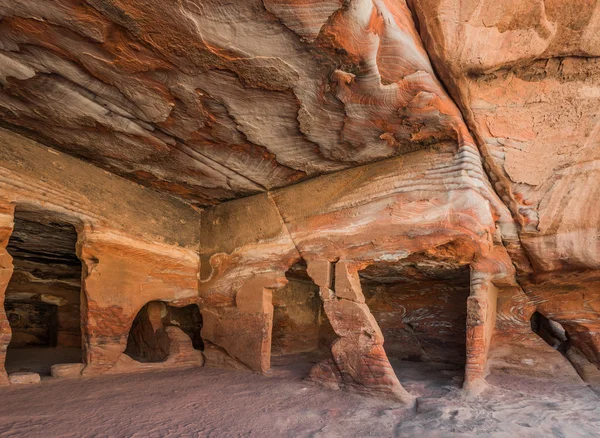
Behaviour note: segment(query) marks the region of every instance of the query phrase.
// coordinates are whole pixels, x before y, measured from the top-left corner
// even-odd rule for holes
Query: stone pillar
[[[120,304],[121,298],[110,305],[111,298],[118,294],[126,295],[131,294],[132,302],[135,298],[135,290],[130,289],[126,275],[129,268],[124,264],[119,266],[104,253],[100,244],[92,239],[93,232],[91,228],[85,226],[78,238],[78,255],[82,263],[82,285],[81,318],[82,344],[85,367],[83,375],[96,375],[107,371],[118,361],[119,357],[125,350],[128,332],[135,317],[135,310],[124,309]],[[122,277],[121,282],[117,277]]]
[[[463,388],[469,393],[478,394],[486,387],[485,377],[487,373],[487,362],[490,345],[496,322],[496,313],[498,290],[491,280],[493,275],[475,271],[471,268],[471,292],[467,301],[466,340],[466,357],[465,376]]]
[[[325,312],[338,338],[332,346],[332,361],[319,364],[312,369],[310,378],[314,380],[323,380],[330,385],[336,378],[342,386],[367,394],[393,399],[409,405],[414,404],[414,398],[401,385],[388,359],[383,347],[384,340],[380,329],[364,300],[357,267],[346,261],[340,261],[335,264],[335,290],[331,289],[333,285],[331,264],[326,261],[310,261],[308,265],[308,273],[320,288],[320,295],[323,300]]]
[[[235,306],[219,307],[206,305],[203,309],[203,319],[202,338],[225,350],[228,355],[235,360],[240,362],[255,372],[265,373],[270,369],[271,351],[271,343],[273,319],[272,290],[285,286],[284,277],[275,273],[271,273],[254,277],[246,282],[237,292],[235,296]],[[208,362],[213,360],[209,357]]]
[[[11,331],[9,323],[6,317],[4,306],[4,300],[6,289],[13,272],[12,256],[5,250],[13,230],[14,205],[0,200],[0,385],[8,385],[8,378],[5,369],[5,361],[7,349],[11,339]]]

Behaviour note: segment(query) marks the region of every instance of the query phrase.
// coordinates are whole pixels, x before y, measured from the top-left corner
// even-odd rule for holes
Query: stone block
[[[51,376],[58,378],[77,378],[81,377],[81,373],[85,365],[81,363],[65,363],[63,364],[56,364],[51,367]]]
[[[40,376],[38,373],[28,372],[18,372],[9,375],[9,382],[12,384],[34,384],[42,382]]]

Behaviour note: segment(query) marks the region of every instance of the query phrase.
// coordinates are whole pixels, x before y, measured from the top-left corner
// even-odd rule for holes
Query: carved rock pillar
[[[7,349],[11,338],[11,330],[4,308],[4,302],[5,292],[13,272],[12,256],[5,250],[13,230],[14,205],[0,200],[0,385],[8,385],[8,378],[4,367]]]
[[[472,269],[471,274],[471,293],[467,301],[466,354],[464,389],[469,392],[476,394],[486,387],[485,378],[487,371],[487,364],[488,354],[496,321],[496,313],[498,290],[491,280],[493,276],[482,272],[478,272]]]
[[[271,343],[273,317],[272,290],[284,286],[283,277],[274,274],[257,276],[245,283],[237,292],[235,296],[235,306],[220,307],[214,306],[208,306],[203,309],[203,327],[202,332],[203,338],[225,350],[229,356],[245,365],[254,371],[264,373],[270,369]]]
[[[332,360],[317,365],[311,372],[311,379],[322,380],[330,384],[337,379],[341,385],[360,392],[393,399],[412,406],[414,398],[403,388],[394,372],[383,347],[383,334],[365,302],[358,274],[358,268],[345,261],[340,261],[335,264],[335,283],[332,282],[331,263],[322,261],[308,262],[308,272],[319,287],[324,304],[324,310],[338,338],[332,346]],[[330,289],[335,284],[334,290]]]

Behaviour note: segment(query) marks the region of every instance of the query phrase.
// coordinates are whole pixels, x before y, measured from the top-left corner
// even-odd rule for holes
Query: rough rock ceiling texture
[[[130,179],[173,194],[195,205],[205,206],[283,186],[311,177],[452,141],[455,145],[467,133],[459,112],[436,79],[408,8],[402,1],[274,0],[224,2],[220,0],[139,1],[113,0],[0,0],[0,124]]]
[[[139,308],[157,298],[183,306],[202,303],[206,361],[267,372],[271,358],[272,291],[285,285],[285,272],[302,257],[322,299],[323,309],[338,339],[331,347],[332,357],[314,366],[310,378],[341,387],[369,391],[412,405],[415,399],[400,384],[383,347],[384,336],[373,315],[384,311],[381,301],[370,300],[379,310],[370,311],[360,280],[391,296],[395,291],[388,281],[403,280],[405,289],[440,291],[442,298],[429,301],[431,322],[444,308],[455,338],[466,336],[464,347],[453,344],[465,360],[465,390],[480,392],[488,370],[520,371],[548,378],[567,376],[565,357],[533,332],[530,319],[535,312],[562,326],[572,346],[569,361],[586,382],[600,382],[600,253],[598,196],[600,123],[598,119],[600,6],[589,0],[410,0],[280,1],[123,0],[0,0],[0,121],[2,126],[109,170],[109,173],[0,129],[0,250],[6,245],[13,228],[13,205],[47,207],[76,219],[87,301],[87,376],[135,366],[123,361],[124,341]],[[113,172],[202,207],[253,194],[206,209],[200,214],[187,204],[116,178]],[[9,256],[0,252],[0,288],[4,288],[14,268]],[[8,324],[0,316],[0,346],[8,344]],[[429,302],[413,294],[408,306],[418,311]],[[446,308],[454,289],[465,305]],[[199,360],[172,352],[175,364]],[[0,384],[8,379],[0,367]],[[161,243],[178,242],[184,249]]]
[[[600,8],[596,1],[532,0],[408,0],[333,0],[179,1],[73,0],[0,0],[0,124],[120,175],[177,196],[199,207],[280,187],[315,176],[423,149],[443,150],[478,144],[490,183],[516,220],[526,257],[514,261],[526,269],[600,268],[599,217],[595,206],[600,179],[598,168],[600,121],[597,110],[600,93]],[[517,236],[503,228],[505,242]],[[448,93],[436,78],[442,78]]]
[[[33,278],[46,279],[67,279],[79,285],[81,276],[81,263],[76,254],[76,247],[77,233],[72,225],[53,222],[40,223],[39,221],[31,221],[29,216],[18,211],[15,215],[15,225],[7,249],[13,258],[13,262],[17,270],[27,273]]]

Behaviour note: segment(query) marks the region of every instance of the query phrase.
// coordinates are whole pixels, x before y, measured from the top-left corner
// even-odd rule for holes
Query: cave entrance
[[[566,328],[560,323],[549,318],[537,311],[532,314],[530,321],[532,331],[538,336],[547,344],[559,353],[562,357],[573,369],[582,380],[594,387],[600,380],[600,375],[598,367],[579,347],[577,343],[576,333],[576,328],[571,325],[571,321],[565,321]],[[569,371],[559,366],[555,367],[561,370],[560,375],[563,380],[568,377]],[[551,356],[546,356],[545,363],[547,364],[556,359]],[[571,334],[575,335],[571,338]]]
[[[146,304],[136,315],[129,333],[125,353],[133,359],[139,362],[163,362],[169,357],[171,342],[168,331],[168,327],[176,327],[188,336],[194,349],[202,351],[204,346],[201,336],[202,320],[200,308],[194,304],[183,307],[176,307],[161,301],[153,301]]]
[[[289,268],[285,275],[288,281],[286,286],[273,291],[273,322],[271,350],[271,368],[288,372],[304,378],[315,364],[330,354],[330,345],[336,337],[323,309],[323,304],[319,294],[319,288],[308,275],[306,262],[302,259]]]
[[[82,363],[82,340],[80,314],[82,265],[76,254],[77,232],[73,225],[64,222],[48,213],[16,210],[14,217],[14,229],[7,246],[7,251],[13,258],[14,272],[5,292],[5,310],[12,334],[8,347],[5,365],[7,373],[22,372],[35,372],[41,375],[49,375],[51,366],[60,363]]]
[[[462,387],[466,360],[466,320],[467,300],[470,294],[470,266],[449,261],[433,259],[425,254],[415,254],[408,258],[394,263],[375,263],[359,272],[362,287],[366,302],[383,332],[385,351],[402,385],[411,393],[418,396],[440,396],[447,392],[448,387]]]
[[[532,330],[535,333],[554,349],[565,355],[570,346],[567,332],[565,330],[561,324],[555,321],[549,319],[537,311],[531,315],[530,321]]]

